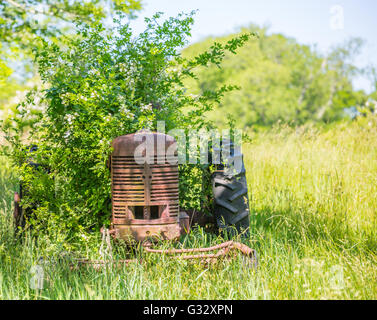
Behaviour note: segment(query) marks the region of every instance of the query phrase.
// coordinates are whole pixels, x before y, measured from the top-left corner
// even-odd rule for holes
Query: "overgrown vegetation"
[[[28,240],[22,245],[14,241],[11,225],[11,180],[3,179],[0,188],[0,194],[7,194],[7,200],[1,210],[0,259],[0,299],[209,299],[375,299],[377,295],[377,255],[377,201],[376,197],[377,189],[377,119],[371,116],[352,123],[339,124],[330,129],[316,129],[310,126],[295,128],[280,126],[267,133],[253,135],[253,141],[244,147],[248,183],[251,202],[251,238],[244,242],[257,249],[259,256],[259,268],[257,272],[246,268],[240,258],[229,263],[225,262],[209,268],[183,261],[172,261],[162,257],[147,256],[142,264],[134,264],[119,270],[103,270],[98,272],[91,270],[71,271],[63,260],[58,263],[52,262],[65,255],[58,242],[38,243]],[[217,243],[223,239],[206,234],[201,230],[196,230],[187,238],[180,240],[185,247],[197,247]],[[30,288],[30,268],[38,263],[39,257],[44,257],[45,262],[39,262],[45,269],[47,278],[44,289],[38,292]],[[92,234],[76,254],[99,259],[100,236]],[[11,176],[7,168],[3,163],[1,176]],[[117,257],[125,257],[125,252],[119,247],[115,251]],[[161,246],[172,246],[166,243]]]
[[[3,128],[7,144],[2,149],[11,158],[26,191],[21,203],[24,209],[32,208],[32,214],[27,217],[27,228],[33,225],[33,230],[39,234],[49,234],[68,244],[73,237],[80,237],[93,229],[98,230],[101,226],[110,224],[110,172],[106,165],[111,149],[111,143],[114,138],[143,129],[156,130],[158,120],[165,121],[166,131],[173,129],[190,130],[208,129],[212,126],[203,116],[221,100],[224,93],[234,90],[233,86],[224,85],[196,96],[189,94],[182,81],[186,78],[196,78],[196,68],[220,64],[226,52],[234,53],[251,38],[252,33],[246,33],[230,40],[224,44],[215,43],[206,51],[190,59],[181,57],[180,49],[185,45],[193,23],[193,13],[161,21],[161,12],[145,20],[148,29],[135,37],[128,24],[123,24],[120,15],[110,30],[103,27],[102,23],[80,24],[76,38],[68,37],[57,45],[43,40],[43,48],[36,52],[36,59],[45,89],[30,92],[26,100],[18,106],[17,116],[4,122]],[[188,179],[192,183],[195,168],[181,165],[181,203],[192,208],[201,196],[201,190],[192,195],[193,186],[186,183]],[[37,171],[29,165],[30,160],[41,165]],[[37,151],[30,152],[30,145],[38,145]],[[25,129],[28,130],[27,139],[23,140]]]

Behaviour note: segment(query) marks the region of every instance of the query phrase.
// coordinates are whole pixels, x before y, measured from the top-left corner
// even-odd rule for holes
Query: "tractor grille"
[[[126,148],[126,152],[120,152],[116,150],[116,146],[121,147],[121,143],[114,145],[114,151],[111,158],[112,188],[113,220],[114,224],[121,223],[135,219],[146,220],[153,220],[171,218],[178,220],[179,208],[178,175],[177,155],[169,157],[165,155],[153,157],[152,161],[147,161],[150,163],[138,164],[141,162],[132,155],[135,147]]]

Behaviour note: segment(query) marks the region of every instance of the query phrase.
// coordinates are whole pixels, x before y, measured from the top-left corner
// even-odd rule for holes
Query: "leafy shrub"
[[[157,120],[166,121],[166,131],[175,128],[191,129],[210,128],[211,124],[203,116],[218,103],[226,92],[233,90],[234,86],[225,85],[215,90],[206,91],[197,96],[188,94],[183,84],[185,78],[196,78],[195,69],[200,66],[208,66],[212,64],[219,66],[227,51],[233,52],[251,38],[252,34],[244,34],[223,44],[215,43],[205,52],[188,60],[181,56],[180,49],[186,44],[193,21],[194,12],[161,22],[161,12],[146,20],[147,30],[134,37],[128,24],[123,25],[121,15],[114,20],[114,29],[108,30],[99,23],[78,25],[78,34],[62,39],[61,44],[43,42],[42,49],[36,52],[36,60],[45,88],[30,93],[25,101],[18,106],[18,116],[3,123],[3,129],[8,145],[2,149],[18,168],[20,179],[26,190],[23,201],[23,208],[34,208],[27,224],[40,233],[63,234],[66,240],[109,223],[110,213],[110,174],[106,164],[111,148],[111,142],[115,137],[144,129],[156,130]],[[181,168],[182,174],[181,181],[194,181],[200,167],[194,168]],[[181,201],[185,206],[198,205],[197,198],[192,193],[181,190]],[[30,112],[36,105],[43,106],[42,110],[30,120]],[[180,183],[183,189],[201,191],[197,188],[193,190],[188,183]],[[31,153],[29,145],[37,145],[38,149]],[[41,164],[37,169],[30,166],[29,162]],[[27,143],[23,138],[27,129]]]

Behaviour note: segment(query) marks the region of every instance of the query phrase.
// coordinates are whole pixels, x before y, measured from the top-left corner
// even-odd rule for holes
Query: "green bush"
[[[78,34],[64,38],[59,45],[42,41],[42,48],[36,52],[36,59],[44,88],[29,93],[26,100],[17,107],[18,115],[2,123],[7,145],[3,150],[18,168],[19,177],[27,192],[22,201],[23,208],[36,208],[28,218],[27,225],[40,234],[59,234],[67,241],[110,222],[110,174],[106,164],[111,148],[111,142],[115,137],[144,129],[156,130],[157,120],[165,120],[167,131],[174,128],[191,129],[210,128],[211,124],[203,116],[217,104],[225,93],[236,88],[225,85],[215,90],[208,90],[197,96],[188,94],[183,84],[185,78],[196,78],[195,71],[198,66],[220,65],[226,51],[233,52],[251,38],[251,34],[240,35],[224,44],[214,43],[207,51],[190,59],[183,58],[179,50],[184,46],[194,20],[192,12],[161,22],[161,12],[146,20],[147,29],[135,37],[128,24],[123,24],[121,15],[115,19],[113,29],[109,30],[99,23],[78,25]],[[192,193],[181,190],[181,201],[185,206],[198,205],[197,198]],[[194,181],[193,175],[198,177],[197,168],[181,168],[183,181]],[[199,188],[192,189],[189,184],[181,183],[183,188],[200,192]],[[36,170],[28,165],[31,161],[42,165]],[[29,152],[31,145],[38,145],[36,152]],[[31,113],[37,105],[41,111]]]

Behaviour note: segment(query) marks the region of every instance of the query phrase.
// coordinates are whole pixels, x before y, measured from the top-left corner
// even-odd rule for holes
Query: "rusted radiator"
[[[173,240],[179,238],[180,234],[188,230],[188,216],[180,212],[179,208],[178,173],[177,152],[168,155],[166,151],[176,143],[175,139],[165,134],[145,132],[136,140],[137,133],[118,137],[113,142],[113,152],[110,158],[112,186],[112,216],[111,231],[116,237],[128,241],[132,240],[141,241],[157,238]],[[153,142],[153,153],[149,149],[150,158],[145,149],[139,156],[137,150],[148,142]],[[163,146],[162,150],[157,148]]]

